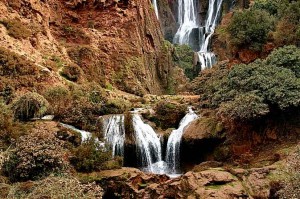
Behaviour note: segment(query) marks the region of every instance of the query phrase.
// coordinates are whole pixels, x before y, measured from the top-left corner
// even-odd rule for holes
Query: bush
[[[94,139],[96,138],[91,138],[86,141],[72,151],[73,156],[69,159],[71,163],[77,171],[84,172],[98,171],[104,168],[105,162],[111,160],[111,152],[109,151],[104,151],[102,150],[100,144]]]
[[[280,46],[293,44],[294,45],[300,45],[300,41],[299,32],[300,26],[299,22],[300,18],[300,1],[290,1],[288,2],[284,1],[286,2],[280,4],[279,15],[279,20],[277,24],[275,33],[274,34],[274,39],[276,44]]]
[[[270,112],[279,111],[284,111],[300,107],[300,79],[295,75],[298,70],[298,55],[295,47],[286,47],[274,51],[265,61],[259,60],[247,65],[244,64],[236,65],[230,70],[220,66],[217,66],[211,69],[205,71],[197,78],[193,82],[194,91],[202,96],[200,102],[202,107],[215,108],[219,108],[219,113],[232,119],[237,120],[250,120],[261,117],[267,114],[269,109]],[[291,52],[295,50],[295,54]]]
[[[23,57],[4,48],[0,47],[0,76],[14,76],[12,77],[27,75],[33,75],[37,74],[38,69],[37,68],[34,64],[33,62],[27,60]]]
[[[264,102],[266,102],[270,105],[280,108],[282,111],[290,107],[298,107],[300,104],[300,79],[296,78],[294,73],[290,70],[285,68],[281,68],[271,65],[267,65],[263,62],[259,61],[248,65],[236,65],[230,72],[228,76],[229,85],[231,89],[237,90],[239,93],[254,92],[257,96],[262,97]]]
[[[9,156],[8,160],[5,161],[3,167],[4,174],[8,176],[11,181],[16,181],[35,180],[45,176],[47,176],[51,173],[61,171],[64,167],[66,165],[63,160],[64,154],[62,146],[63,143],[57,139],[54,135],[47,132],[41,132],[43,131],[20,137],[13,152]]]
[[[228,118],[232,120],[239,120],[237,121],[246,120],[250,120],[259,118],[269,113],[269,109],[267,104],[263,103],[263,98],[259,97],[254,94],[250,93],[249,94],[245,93],[247,94],[243,94],[236,96],[234,100],[226,103],[222,103],[218,112],[222,117]]]
[[[76,82],[80,79],[82,71],[81,72],[81,68],[77,65],[73,64],[69,65],[67,65],[64,67],[60,73],[60,74],[68,80]]]
[[[8,144],[11,143],[11,139],[17,138],[16,137],[12,135],[17,134],[16,125],[14,121],[13,120],[13,114],[9,107],[0,101],[0,111],[1,109],[0,116],[0,141],[4,142],[4,144]]]
[[[266,63],[270,65],[273,65],[279,67],[287,68],[291,70],[295,73],[296,77],[300,78],[300,48],[295,47],[297,46],[290,45],[292,46],[285,46],[281,48],[279,48],[275,50],[270,54],[266,60]]]
[[[267,11],[269,14],[273,15],[277,15],[279,11],[280,5],[282,2],[282,0],[255,0],[254,3],[254,4],[251,9],[258,9]]]
[[[176,60],[179,66],[183,69],[186,76],[191,80],[195,78],[195,72],[193,69],[193,61],[194,51],[187,45],[175,45],[175,48]]]
[[[8,32],[9,35],[17,39],[25,39],[31,36],[32,34],[32,33],[29,28],[20,21],[21,20],[16,19],[12,19],[10,20],[6,20],[0,21],[0,23],[1,23],[7,28]]]
[[[248,47],[253,50],[260,51],[263,45],[267,41],[268,33],[273,29],[274,25],[274,18],[270,14],[263,10],[247,10],[242,12],[238,12],[234,14],[232,19],[226,29],[226,31],[230,35],[229,39],[230,39],[229,43],[235,47],[239,48],[242,47]]]
[[[64,117],[65,113],[66,115],[67,110],[71,105],[72,101],[70,93],[68,89],[62,86],[54,86],[56,87],[49,88],[44,94],[45,98],[47,99],[51,106],[51,110],[52,110],[55,117],[60,118]]]
[[[47,110],[49,106],[49,104],[47,100],[42,96],[37,93],[29,92],[17,98],[12,104],[12,108],[14,113],[14,117],[17,119],[24,121],[28,120],[35,117],[41,117]]]

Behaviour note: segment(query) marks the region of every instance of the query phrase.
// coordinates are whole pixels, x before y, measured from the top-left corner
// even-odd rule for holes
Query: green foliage
[[[57,118],[61,118],[66,114],[67,110],[66,110],[71,104],[71,97],[70,93],[68,89],[62,86],[54,86],[56,87],[51,87],[45,91],[44,96],[47,99],[51,106],[50,105],[51,110],[53,113]]]
[[[266,41],[269,33],[273,28],[274,26],[274,18],[270,14],[263,10],[247,10],[242,12],[236,12],[233,17],[226,29],[230,36],[230,44],[236,47],[243,47],[247,46],[251,49],[259,51],[261,50],[262,46]]]
[[[255,0],[254,3],[254,4],[251,9],[258,9],[267,11],[269,14],[273,15],[277,15],[278,11],[279,11],[280,3],[282,3],[282,0]]]
[[[288,4],[282,4],[285,6],[282,6],[280,13],[280,18],[277,24],[276,29],[276,30],[273,35],[274,35],[274,39],[276,44],[280,46],[291,44],[298,45],[299,47],[300,43],[300,39],[299,35],[300,25],[299,23],[300,19],[300,1],[296,1]]]
[[[102,169],[104,165],[105,162],[111,159],[111,152],[109,151],[104,151],[102,150],[100,145],[99,144],[95,139],[96,138],[91,138],[86,141],[72,151],[73,156],[69,159],[71,163],[77,171],[84,172],[98,171]]]
[[[289,107],[295,106],[295,107],[299,106],[300,100],[300,79],[296,78],[294,73],[290,70],[285,68],[281,68],[271,65],[267,65],[263,62],[259,61],[248,65],[236,65],[230,73],[229,72],[228,78],[230,89],[233,89],[243,93],[252,91],[258,96],[263,98],[265,102],[271,105],[274,105],[283,110]]]
[[[76,82],[80,79],[81,75],[82,72],[80,67],[77,65],[73,64],[69,64],[64,67],[60,73],[60,74],[68,80]]]
[[[193,69],[193,61],[194,51],[187,45],[175,45],[175,53],[176,59],[175,59],[180,67],[184,70],[186,76],[191,79],[191,80],[195,78],[195,75]]]
[[[17,39],[25,39],[31,36],[32,34],[31,30],[19,20],[17,19],[12,19],[10,20],[6,20],[0,21],[0,23],[1,23],[7,28],[8,32],[9,35]]]
[[[12,104],[12,109],[14,113],[14,117],[17,119],[24,121],[28,120],[35,117],[41,117],[47,110],[49,106],[49,104],[47,100],[42,96],[37,93],[29,92],[28,92],[14,100]]]
[[[63,160],[64,154],[62,146],[62,142],[55,138],[54,135],[50,134],[47,132],[40,132],[20,137],[13,152],[10,154],[8,159],[4,162],[3,167],[4,174],[8,176],[11,181],[16,181],[33,180],[38,179],[42,177],[47,176],[51,173],[61,170],[65,164]]]
[[[200,94],[202,107],[206,107],[219,108],[219,115],[235,120],[250,120],[259,118],[269,113],[269,111],[279,110],[283,111],[300,106],[300,80],[297,76],[299,69],[299,56],[298,49],[294,46],[288,46],[276,50],[263,61],[259,60],[247,65],[244,64],[236,65],[230,70],[220,67],[215,67],[212,69],[204,71],[199,77],[194,80],[193,85],[196,92]]]
[[[1,109],[0,116],[0,141],[4,142],[4,144],[10,144],[12,140],[12,139],[16,139],[18,136],[18,129],[16,128],[17,124],[14,120],[12,111],[9,108],[9,107],[2,102],[0,100],[0,111]]]
[[[295,46],[291,46],[293,45],[289,46],[285,46],[281,48],[279,48],[275,50],[270,54],[266,60],[266,63],[270,65],[273,65],[279,67],[287,68],[291,70],[295,73],[296,77],[300,78],[300,49]]]
[[[265,115],[270,112],[267,104],[263,103],[263,98],[257,96],[257,95],[250,93],[242,94],[235,97],[233,100],[226,103],[222,103],[220,106],[219,112],[217,112],[223,116],[225,116],[234,120],[249,120],[258,118]]]

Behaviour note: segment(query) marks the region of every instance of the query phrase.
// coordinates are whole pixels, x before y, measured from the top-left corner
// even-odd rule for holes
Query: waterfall
[[[124,119],[124,115],[112,115],[105,118],[103,118],[103,127],[104,137],[107,142],[110,146],[112,151],[112,156],[114,157],[118,155],[119,156],[123,156],[124,154],[124,148],[125,134]]]
[[[76,132],[81,134],[81,142],[84,142],[93,137],[92,133],[82,130],[75,128],[74,126],[62,123],[60,123],[61,126],[65,128],[70,129]],[[95,140],[99,145],[103,150],[105,146],[105,143],[100,141],[96,136]]]
[[[178,172],[180,165],[180,146],[181,140],[185,127],[189,125],[190,123],[191,122],[198,118],[198,117],[193,111],[190,107],[189,110],[189,111],[185,116],[180,122],[179,127],[178,129],[172,131],[170,136],[169,136],[167,144],[166,159],[167,164],[172,174],[177,173],[179,173]]]
[[[198,29],[199,35],[199,47],[193,49],[197,51],[198,56],[198,60],[201,65],[201,70],[212,67],[213,64],[215,64],[216,60],[215,54],[212,52],[210,52],[209,45],[210,47],[211,38],[214,32],[220,17],[222,4],[223,0],[209,0],[209,7],[208,9],[205,23],[199,21],[198,12],[196,8],[197,4],[195,0],[178,0],[178,19],[179,27],[174,37],[174,43],[191,45],[189,46],[193,47],[193,40],[194,35],[192,34],[195,29]],[[200,26],[200,24],[205,24],[205,26]]]
[[[198,16],[196,8],[196,3],[195,5],[194,0],[179,0],[178,3],[178,18],[179,28],[176,33],[173,40],[173,43],[184,44],[191,44],[192,40],[191,34],[193,30],[198,28],[199,27],[198,22]]]
[[[148,167],[149,172],[154,172],[154,167],[152,166],[153,164],[154,163],[162,161],[161,153],[161,146],[160,139],[150,125],[144,123],[141,118],[137,113],[133,113],[133,126],[134,130],[138,157],[140,157],[141,161],[141,165],[144,167]]]
[[[87,139],[92,137],[92,134],[89,132],[82,130],[80,130],[76,128],[73,126],[67,124],[61,123],[60,124],[61,126],[65,128],[70,129],[76,132],[81,134],[81,141],[83,142],[87,140]]]
[[[152,4],[154,8],[155,13],[157,17],[158,20],[159,18],[158,9],[157,0],[152,0]]]
[[[144,122],[138,112],[142,110],[137,109],[131,113],[132,115],[132,120],[136,150],[136,154],[138,158],[140,166],[143,171],[148,172],[159,174],[167,174],[171,176],[176,177],[174,174],[178,173],[180,155],[179,150],[181,138],[185,127],[192,121],[199,117],[189,108],[188,112],[185,116],[180,122],[178,130],[173,130],[167,142],[166,161],[163,161],[162,156],[162,148],[161,137],[154,131],[152,127]],[[111,115],[107,116],[103,116],[102,119],[104,137],[106,141],[112,150],[113,156],[119,155],[120,156],[124,156],[125,131],[124,120],[125,120],[124,115]],[[87,136],[91,136],[88,133]]]

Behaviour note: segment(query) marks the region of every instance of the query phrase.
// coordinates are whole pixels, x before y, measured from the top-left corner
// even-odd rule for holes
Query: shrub
[[[263,103],[263,98],[259,97],[254,94],[250,93],[243,94],[236,96],[234,100],[226,103],[222,103],[218,112],[221,116],[228,118],[232,120],[239,120],[237,121],[246,120],[250,120],[259,118],[269,113],[269,109],[267,104]]]
[[[72,101],[69,90],[62,86],[54,86],[56,87],[49,88],[44,94],[45,98],[47,99],[51,106],[51,110],[52,110],[54,114],[57,118],[61,118],[66,114],[67,110],[71,105]]]
[[[252,9],[258,9],[267,11],[269,14],[273,15],[277,15],[280,7],[280,5],[282,2],[282,0],[255,0],[254,2],[254,6],[253,4]]]
[[[11,181],[35,180],[48,175],[51,173],[56,172],[62,170],[65,165],[63,160],[64,154],[62,146],[62,142],[56,139],[54,135],[47,132],[41,132],[43,131],[20,137],[13,152],[9,156],[8,160],[5,161],[3,167],[4,174],[8,176]]]
[[[82,73],[81,69],[78,65],[72,64],[68,65],[67,65],[62,69],[63,70],[59,73],[68,80],[72,81],[77,82],[81,76],[81,72]]]
[[[219,108],[219,113],[234,120],[250,120],[261,117],[267,114],[269,109],[270,112],[279,111],[284,111],[300,107],[300,79],[296,76],[294,71],[298,71],[298,57],[296,47],[286,47],[274,51],[265,61],[259,60],[247,65],[244,64],[236,65],[230,70],[220,66],[204,71],[193,82],[194,89],[201,97],[200,103],[202,107],[215,108]],[[295,50],[295,54],[291,52]]]
[[[300,1],[294,1],[287,3],[288,2],[283,3],[280,7],[279,13],[279,17],[280,17],[276,27],[276,30],[274,34],[275,43],[280,46],[292,44],[297,45],[299,46],[300,44],[299,32],[298,32],[300,27],[299,23],[300,17]]]
[[[261,97],[270,105],[275,106],[283,110],[287,109],[289,107],[296,107],[300,105],[300,79],[296,78],[294,73],[290,70],[285,68],[281,68],[271,65],[267,65],[263,62],[259,61],[248,65],[236,65],[230,72],[228,76],[228,80],[230,84],[230,88],[236,90],[240,93],[250,92],[253,91],[257,96]]]
[[[35,117],[41,117],[47,110],[49,106],[49,104],[47,100],[42,96],[37,93],[29,92],[17,98],[12,104],[12,108],[14,113],[14,117],[17,119],[25,121]]]
[[[4,142],[5,144],[9,144],[11,141],[15,136],[11,136],[16,133],[17,130],[15,128],[16,125],[14,121],[13,120],[13,114],[9,107],[2,102],[0,100],[0,111],[1,109],[0,116],[0,141]]]
[[[230,44],[237,48],[242,47],[248,47],[253,50],[260,51],[263,45],[267,41],[268,33],[273,29],[274,25],[274,18],[270,14],[263,10],[245,10],[247,11],[239,12],[235,13],[226,30],[229,34]]]
[[[300,78],[300,48],[297,48],[296,46],[290,45],[292,46],[285,46],[281,48],[279,48],[275,50],[267,57],[266,62],[267,64],[272,65],[279,67],[287,68],[291,70],[295,73],[296,77]]]
[[[6,20],[0,21],[0,23],[1,23],[7,28],[8,32],[9,35],[17,39],[25,39],[31,36],[32,34],[32,33],[29,28],[20,21],[21,20],[16,19],[12,19],[10,20]]]
[[[4,48],[0,47],[0,76],[15,76],[30,75],[34,75],[36,74],[38,70],[36,66],[35,66],[33,62],[27,60],[23,57]]]
[[[80,66],[81,66],[84,61],[87,60],[92,60],[94,56],[93,50],[88,46],[78,46],[76,47],[75,47],[68,49],[68,54],[73,61]]]
[[[179,66],[183,69],[186,76],[192,80],[193,79],[194,79],[196,74],[195,73],[193,70],[193,61],[194,51],[187,45],[175,45],[175,48],[176,60]]]
[[[77,171],[84,172],[98,171],[102,169],[104,165],[105,162],[111,159],[111,152],[109,151],[104,151],[102,150],[100,144],[94,139],[96,138],[91,138],[84,142],[78,147],[74,149],[73,149],[72,153],[73,155],[70,159],[71,164],[72,164]]]

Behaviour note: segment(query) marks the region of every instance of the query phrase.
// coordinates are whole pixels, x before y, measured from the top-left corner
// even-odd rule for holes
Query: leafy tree
[[[256,94],[252,93],[247,93],[236,96],[234,100],[226,103],[222,103],[218,112],[219,115],[225,116],[233,120],[249,120],[253,119],[258,118],[267,114],[269,111],[268,105],[263,102],[263,98],[257,96]]]
[[[205,71],[197,78],[193,82],[194,91],[200,94],[202,107],[218,108],[221,116],[229,117],[234,120],[250,120],[264,116],[275,109],[283,111],[300,106],[300,87],[299,68],[299,48],[292,46],[285,46],[287,47],[277,49],[264,60],[258,60],[248,65],[244,64],[235,65],[230,71],[225,67],[215,67]]]
[[[253,9],[235,13],[232,19],[226,29],[230,36],[230,44],[236,47],[240,47],[247,46],[251,49],[259,51],[264,43],[266,42],[269,32],[273,29],[274,25],[274,17],[267,12],[263,10],[257,10]]]
[[[293,71],[298,78],[300,78],[300,49],[295,46],[291,45],[292,46],[285,46],[281,48],[279,48],[275,50],[270,54],[266,60],[266,63],[270,65],[274,65],[278,67],[288,68]]]

